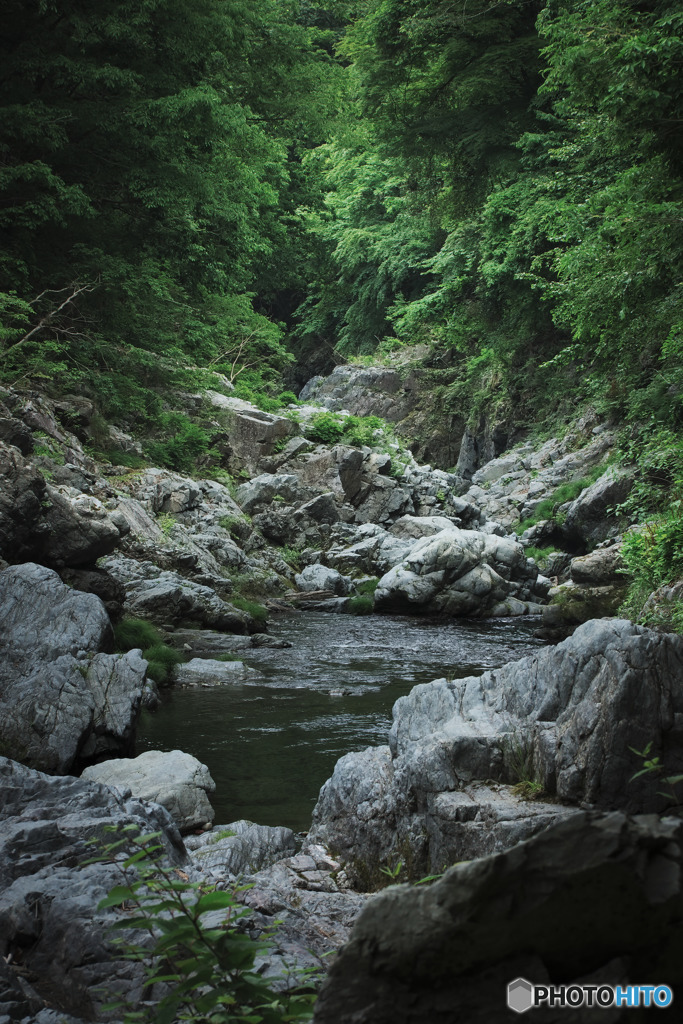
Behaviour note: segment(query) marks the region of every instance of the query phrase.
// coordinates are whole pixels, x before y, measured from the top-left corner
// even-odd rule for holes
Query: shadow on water
[[[386,743],[393,703],[415,685],[439,678],[463,678],[526,656],[544,644],[533,636],[534,620],[471,621],[379,616],[355,617],[312,612],[289,615],[274,621],[270,632],[293,643],[292,649],[246,649],[243,661],[262,674],[246,685],[169,691],[157,713],[144,715],[139,728],[138,752],[147,749],[182,749],[207,764],[218,788],[210,797],[220,823],[244,817],[266,825],[284,824],[298,831],[306,829],[321,785],[331,775],[337,759],[348,752]]]

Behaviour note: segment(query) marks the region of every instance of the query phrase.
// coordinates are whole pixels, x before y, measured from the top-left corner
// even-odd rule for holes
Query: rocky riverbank
[[[135,1003],[144,988],[139,968],[121,960],[106,933],[118,911],[97,906],[117,877],[112,864],[85,865],[90,837],[106,841],[106,827],[160,831],[168,868],[202,884],[231,888],[244,879],[254,886],[239,897],[253,911],[245,927],[254,937],[277,924],[272,947],[259,966],[278,986],[297,979],[346,941],[369,892],[383,883],[447,871],[430,889],[395,888],[368,902],[315,1010],[319,1021],[451,1020],[454,1006],[470,1020],[507,1019],[475,996],[481,978],[526,972],[542,982],[566,962],[566,976],[638,980],[645,967],[679,984],[680,965],[654,952],[655,936],[677,946],[683,906],[676,866],[679,825],[654,816],[666,806],[654,773],[629,781],[640,765],[631,751],[653,746],[668,772],[680,771],[683,754],[683,640],[611,617],[588,621],[557,646],[479,677],[422,684],[396,703],[389,743],[342,759],[320,794],[311,831],[301,847],[289,830],[239,821],[213,826],[212,779],[203,765],[182,752],[132,758],[137,717],[158,699],[150,652],[120,647],[111,626],[132,618],[156,627],[170,685],[230,685],[250,670],[221,657],[272,642],[266,618],[289,607],[477,617],[535,615],[566,633],[593,615],[614,612],[623,594],[619,547],[626,523],[611,512],[626,496],[634,478],[609,463],[615,436],[590,415],[563,438],[491,452],[463,429],[453,471],[422,465],[388,431],[373,427],[372,444],[321,443],[315,432],[321,407],[300,404],[287,415],[265,413],[223,390],[177,398],[208,424],[222,465],[202,479],[146,466],[137,469],[93,458],[93,437],[104,429],[87,401],[0,392],[0,836],[4,847],[0,923],[0,1021],[106,1020],[102,981]],[[332,378],[307,389],[347,416],[392,408],[396,380],[345,368],[341,392]],[[588,952],[577,949],[597,885],[615,859],[632,902],[633,928],[605,927]],[[546,881],[527,913],[500,906],[510,892],[530,891],[541,870]],[[138,442],[110,426],[107,442],[138,458]],[[599,915],[613,915],[618,885],[602,889]],[[545,921],[563,915],[562,941],[552,942]],[[486,936],[504,920],[495,949]],[[560,893],[581,891],[570,907]],[[470,932],[472,955],[459,958]]]

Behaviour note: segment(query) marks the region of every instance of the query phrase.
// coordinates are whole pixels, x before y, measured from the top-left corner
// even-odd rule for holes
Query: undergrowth
[[[159,985],[160,996],[133,1004],[118,1000],[107,1007],[121,1015],[125,1024],[172,1024],[175,1020],[210,1024],[291,1024],[310,1020],[315,996],[311,990],[277,990],[256,970],[256,959],[273,947],[268,935],[255,941],[246,932],[246,921],[251,913],[239,902],[238,893],[247,887],[233,885],[232,889],[218,890],[215,884],[188,881],[187,875],[163,863],[163,848],[159,832],[140,834],[137,825],[129,824],[118,830],[114,826],[104,829],[118,835],[87,863],[104,862],[116,865],[122,879],[99,904],[99,909],[118,908],[120,916],[111,929],[123,933],[114,938],[125,958],[143,965],[148,986]],[[136,938],[134,930],[148,934],[146,939]]]
[[[148,662],[147,675],[159,685],[164,685],[171,680],[174,667],[184,662],[185,658],[180,652],[164,643],[161,634],[152,624],[145,620],[132,618],[125,618],[114,627],[115,644],[118,651],[125,652],[134,649],[141,649],[143,658]]]

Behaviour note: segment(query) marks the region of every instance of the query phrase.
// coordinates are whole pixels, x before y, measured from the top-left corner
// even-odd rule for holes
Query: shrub
[[[242,597],[231,597],[231,603],[238,609],[246,612],[255,620],[261,624],[266,622],[268,615],[267,609],[259,603]]]
[[[147,676],[160,685],[167,683],[171,676],[173,667],[186,661],[182,654],[164,643],[160,633],[151,623],[140,619],[124,619],[113,628],[117,650],[124,652],[137,648],[142,649],[142,656],[148,663]]]
[[[370,595],[374,594],[379,583],[379,578],[372,578],[362,581],[356,588],[357,594],[362,595]]]
[[[307,434],[310,439],[325,444],[333,444],[342,438],[344,431],[344,426],[338,417],[334,414],[330,412],[324,412],[313,416],[307,430]]]
[[[136,648],[145,649],[163,643],[160,632],[149,622],[145,620],[132,618],[123,618],[114,628],[114,634],[117,651],[128,651]]]
[[[148,663],[147,675],[160,685],[164,685],[170,680],[174,666],[182,663],[186,660],[180,652],[163,643],[159,643],[143,651],[143,657]]]
[[[219,891],[215,885],[190,881],[162,863],[160,833],[140,834],[136,825],[127,825],[121,831],[126,834],[104,847],[103,853],[90,861],[106,861],[117,865],[123,883],[112,888],[97,908],[121,907],[121,917],[112,928],[126,933],[135,928],[147,933],[150,939],[140,942],[125,934],[116,940],[125,958],[143,964],[149,986],[162,981],[162,994],[158,1000],[129,1005],[117,1002],[110,1008],[123,1011],[125,1024],[168,1024],[177,1020],[217,1024],[236,1024],[249,1021],[273,1024],[311,1020],[312,992],[276,991],[255,967],[256,957],[264,954],[272,944],[268,941],[251,939],[242,925],[251,912],[237,901],[237,888]]]
[[[151,460],[161,466],[183,472],[191,472],[198,460],[212,454],[210,435],[200,426],[181,413],[167,413],[160,416],[159,424],[164,434],[163,438],[147,441],[144,446],[146,453]]]
[[[374,606],[373,598],[368,594],[360,594],[349,599],[348,606],[348,610],[351,614],[358,615],[364,615],[372,613]]]

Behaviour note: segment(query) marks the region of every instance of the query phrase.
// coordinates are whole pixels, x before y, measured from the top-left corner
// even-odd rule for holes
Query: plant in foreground
[[[159,832],[140,834],[136,825],[127,825],[121,830],[108,828],[120,836],[87,862],[110,862],[119,869],[122,879],[99,904],[99,909],[118,906],[121,915],[112,928],[129,933],[115,939],[125,958],[143,964],[149,988],[158,984],[159,999],[148,999],[135,1006],[119,1002],[105,1008],[122,1011],[125,1024],[171,1024],[176,1021],[193,1021],[205,1024],[277,1024],[310,1021],[313,992],[273,991],[268,982],[254,971],[255,957],[270,948],[268,941],[254,940],[239,927],[250,912],[236,900],[239,889],[219,891],[215,885],[189,881],[184,872],[164,864]],[[130,931],[147,932],[147,941],[135,940]]]
[[[665,767],[661,760],[660,756],[652,756],[652,740],[641,751],[629,746],[629,750],[642,759],[642,767],[630,778],[631,782],[640,777],[647,775],[656,775],[669,789],[665,791],[658,791],[658,795],[663,797],[676,807],[681,807],[681,800],[676,788],[683,780],[683,774],[664,775]]]

